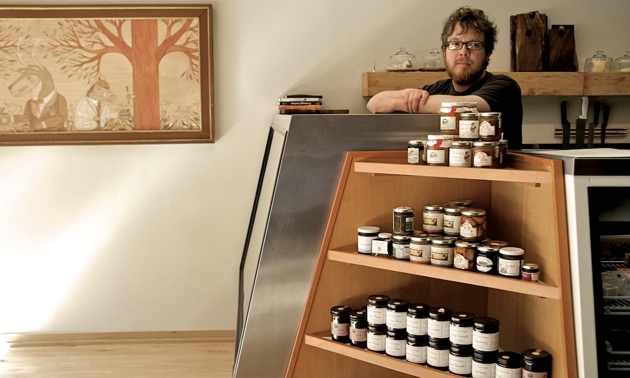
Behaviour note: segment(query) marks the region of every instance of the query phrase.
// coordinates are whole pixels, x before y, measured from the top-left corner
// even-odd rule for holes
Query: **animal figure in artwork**
[[[44,66],[38,63],[35,54],[35,50],[41,39],[38,39],[34,45],[31,54],[34,64],[26,64],[20,50],[20,43],[17,44],[16,53],[18,61],[21,63],[22,67],[17,70],[21,75],[9,85],[9,90],[13,96],[19,97],[28,93],[30,94],[30,98],[26,103],[22,115],[15,115],[13,118],[13,124],[22,123],[27,123],[29,131],[62,131],[66,130],[66,124],[68,116],[68,110],[66,98],[56,91],[53,78],[49,70]]]

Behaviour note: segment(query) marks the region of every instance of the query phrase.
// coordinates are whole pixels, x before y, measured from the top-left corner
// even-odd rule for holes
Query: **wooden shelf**
[[[559,288],[547,285],[541,282],[537,283],[484,274],[476,272],[470,272],[453,268],[446,268],[433,265],[417,264],[405,261],[400,261],[392,259],[378,258],[371,256],[360,255],[358,252],[350,251],[330,250],[328,253],[328,259],[332,261],[357,265],[379,269],[438,279],[446,281],[457,282],[477,286],[546,298],[556,299],[560,299],[560,292]]]
[[[503,74],[511,77],[519,83],[523,96],[589,96],[630,95],[630,73],[620,72],[593,73],[575,72],[493,72],[497,74]],[[415,71],[411,72],[363,72],[362,77],[362,95],[367,98],[385,90],[395,90],[407,88],[420,88],[425,85],[434,83],[439,80],[448,78],[446,72],[428,72]]]
[[[331,340],[330,336],[325,336],[321,334],[305,335],[305,344],[350,358],[360,361],[386,368],[390,370],[418,377],[429,378],[444,378],[453,377],[453,375],[446,372],[413,363],[382,354],[344,344]]]

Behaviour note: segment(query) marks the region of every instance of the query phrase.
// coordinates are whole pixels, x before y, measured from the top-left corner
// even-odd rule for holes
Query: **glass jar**
[[[460,240],[455,241],[454,252],[453,266],[457,269],[473,271],[475,266],[475,255],[476,249],[479,243]]]
[[[473,349],[472,376],[476,378],[495,378],[496,361],[498,357],[498,351],[486,352]]]
[[[498,274],[504,277],[515,278],[521,278],[521,271],[523,259],[524,251],[522,248],[514,247],[504,247],[499,250],[498,267]]]
[[[446,236],[444,237],[436,237],[432,238],[431,253],[431,260],[430,264],[433,265],[445,267],[453,267],[454,248],[453,243],[454,245],[455,238]]]
[[[498,259],[500,248],[496,246],[484,244],[477,247],[477,253],[475,259],[475,269],[477,272],[494,275],[498,274]]]
[[[386,347],[385,352],[387,356],[394,357],[400,359],[405,359],[406,354],[407,334],[403,331],[397,331],[389,329],[388,328],[386,338]]]
[[[616,59],[613,63],[613,71],[620,72],[630,72],[630,51],[627,51],[624,55]]]
[[[407,361],[418,364],[425,365],[427,362],[427,353],[428,343],[429,339],[427,335],[417,335],[407,334],[407,343],[405,356]]]
[[[429,337],[433,339],[437,339],[448,340],[450,332],[450,320],[453,312],[450,308],[442,307],[433,307],[429,309],[429,315],[427,333]]]
[[[497,141],[501,139],[503,134],[502,121],[502,113],[498,112],[484,112],[479,114],[479,141]]]
[[[482,209],[466,209],[461,211],[460,239],[465,241],[474,242],[480,242],[486,238],[486,211]]]
[[[427,165],[442,166],[448,166],[449,149],[455,136],[451,135],[428,135],[428,139],[425,146],[426,162]]]
[[[423,209],[423,229],[425,233],[432,234],[438,234],[443,232],[444,210],[442,206],[438,205],[425,205]]]
[[[472,155],[471,142],[467,141],[453,141],[449,150],[449,166],[454,167],[471,167],[472,161]]]
[[[612,70],[613,59],[609,57],[604,54],[603,50],[597,50],[595,55],[591,57],[586,59],[585,63],[584,72],[608,72]]]
[[[430,306],[426,304],[418,303],[410,304],[407,311],[407,325],[406,330],[408,335],[423,336],[428,335],[428,323]]]
[[[377,238],[372,240],[372,256],[389,258],[392,253],[392,234],[387,232],[382,232],[378,234]]]
[[[368,325],[373,326],[379,326],[386,327],[386,318],[387,304],[390,299],[390,297],[386,295],[376,294],[378,295],[370,295],[368,298],[367,313],[367,317]]]
[[[406,235],[394,235],[392,242],[392,256],[394,259],[408,261],[410,260],[410,237]]]
[[[472,371],[472,367],[473,349],[471,345],[459,345],[451,344],[450,348],[449,361],[449,373],[461,376],[467,377],[471,377]]]
[[[458,127],[460,140],[470,141],[474,141],[479,139],[479,113],[472,112],[468,113],[464,113],[460,114],[459,125]]]
[[[440,132],[444,135],[448,135],[459,136],[459,127],[461,115],[464,113],[477,113],[476,103],[472,102],[442,102],[439,114],[440,114]]]
[[[445,69],[444,61],[440,50],[436,48],[432,48],[428,54],[422,57],[421,61],[419,65],[419,71],[444,71]]]
[[[410,255],[410,261],[415,263],[428,264],[430,263],[431,237],[427,234],[414,234],[410,239],[409,253]]]
[[[499,345],[499,320],[488,317],[477,317],[474,322],[473,331],[473,340],[472,344],[474,349],[479,351],[488,352],[498,351]]]
[[[367,349],[371,351],[379,353],[384,354],[386,349],[386,345],[387,329],[384,323],[382,326],[368,325],[367,344]]]
[[[377,238],[380,231],[380,228],[376,226],[362,226],[358,228],[358,252],[362,254],[372,254],[372,241]]]
[[[472,348],[472,339],[475,315],[468,312],[454,312],[451,316],[449,335],[450,344],[461,345],[470,345]]]
[[[396,235],[410,235],[413,233],[415,225],[414,222],[414,208],[407,206],[399,206],[393,209],[393,233]]]
[[[409,302],[403,299],[392,299],[388,301],[386,313],[386,325],[388,330],[401,331],[406,331],[406,324]]]
[[[498,153],[498,146],[496,142],[489,142],[479,141],[473,143],[472,154],[472,166],[476,168],[493,168],[494,166],[495,157]]]
[[[331,313],[331,336],[332,340],[343,343],[350,343],[349,335],[350,321],[349,315],[352,310],[349,306],[340,305],[338,306],[333,306],[330,311]]]
[[[423,157],[424,149],[424,145],[422,140],[408,140],[408,164],[425,164]]]
[[[538,264],[534,263],[525,263],[522,265],[521,272],[521,277],[523,281],[538,282],[539,278],[539,268]]]
[[[443,224],[443,233],[448,236],[458,237],[460,232],[461,216],[461,210],[466,208],[458,205],[447,204],[443,206],[444,213]]]
[[[427,350],[427,365],[432,368],[440,370],[447,371],[449,366],[449,361],[450,344],[448,339],[437,339],[429,337],[429,342]]]
[[[505,351],[498,354],[495,374],[496,378],[511,378],[522,377],[522,373],[523,359],[521,354],[515,352]]]
[[[551,373],[552,363],[552,357],[550,353],[540,349],[528,349],[522,352],[523,362],[523,373],[528,372],[527,377],[540,378],[545,377],[549,377]]]
[[[416,69],[416,57],[412,54],[407,51],[405,47],[400,47],[398,52],[390,56],[387,68],[387,71],[412,71]]]
[[[349,315],[350,323],[350,327],[349,336],[351,345],[361,348],[367,348],[367,334],[368,330],[367,315],[366,310],[351,311]]]

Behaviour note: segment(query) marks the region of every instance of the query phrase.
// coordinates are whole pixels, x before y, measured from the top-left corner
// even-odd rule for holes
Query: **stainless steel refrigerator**
[[[272,121],[264,155],[261,159],[261,170],[241,262],[236,352],[233,377],[279,378],[285,374],[312,278],[343,161],[345,151],[388,150],[406,150],[409,139],[426,139],[427,134],[439,134],[439,116],[410,114],[356,115],[276,115]]]

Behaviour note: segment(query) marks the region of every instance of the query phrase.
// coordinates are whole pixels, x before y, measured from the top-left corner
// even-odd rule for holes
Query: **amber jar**
[[[480,242],[486,238],[486,211],[482,209],[466,209],[461,211],[460,239],[464,241],[475,242]]]
[[[471,167],[472,162],[471,149],[471,142],[467,141],[453,141],[449,150],[449,166],[456,167]]]
[[[496,142],[489,142],[479,141],[473,143],[472,154],[473,155],[472,162],[472,166],[476,168],[493,168],[496,155],[498,151]]]
[[[507,163],[508,141],[503,139],[497,142],[497,151],[495,151],[495,159],[493,159],[493,168],[505,168],[507,165]]]
[[[458,269],[464,270],[468,270],[473,271],[475,264],[475,255],[476,249],[479,244],[475,242],[469,242],[461,240],[455,241],[453,266]]]
[[[460,114],[459,125],[458,127],[460,140],[469,141],[475,141],[479,139],[479,113],[469,112],[471,113],[464,113]]]
[[[408,140],[408,164],[425,164],[423,159],[424,149],[424,145],[422,140]]]
[[[498,112],[487,112],[483,113],[479,113],[479,139],[482,141],[499,141],[502,137],[503,132],[502,125],[502,118],[501,120],[502,113]]]
[[[426,163],[428,165],[444,166],[448,166],[449,160],[449,150],[454,137],[453,135],[428,135],[428,140],[425,147]]]

